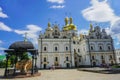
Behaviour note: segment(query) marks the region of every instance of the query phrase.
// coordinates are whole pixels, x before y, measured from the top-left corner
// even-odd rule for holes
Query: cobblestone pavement
[[[94,73],[88,72],[78,71],[75,69],[60,69],[56,70],[39,70],[40,73],[41,71],[41,76],[33,77],[26,78],[14,79],[12,80],[120,80],[120,74],[104,74]],[[0,69],[0,75],[1,77],[4,73],[4,70],[2,69]],[[8,79],[4,79],[0,78],[0,80],[10,80]]]

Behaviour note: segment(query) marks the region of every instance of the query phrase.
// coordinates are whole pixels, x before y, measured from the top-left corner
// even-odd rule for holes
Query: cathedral
[[[115,56],[114,48],[113,44],[113,40],[111,36],[106,33],[105,29],[102,29],[98,26],[94,26],[91,24],[90,23],[90,28],[88,33],[87,35],[83,34],[78,35],[77,28],[73,22],[73,21],[72,17],[68,18],[67,16],[65,19],[65,24],[61,30],[57,24],[54,24],[52,27],[50,22],[48,22],[48,25],[44,33],[40,33],[39,35],[38,42],[38,51],[39,55],[37,61],[37,66],[42,69],[46,69],[51,67],[54,66],[57,68],[72,68],[84,66],[96,66],[107,65],[111,65],[116,63]]]

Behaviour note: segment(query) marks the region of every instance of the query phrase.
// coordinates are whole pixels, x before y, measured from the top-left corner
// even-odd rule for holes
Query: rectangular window
[[[55,61],[58,61],[58,57],[55,57]]]
[[[46,56],[44,59],[44,62],[46,62]]]
[[[93,55],[92,58],[93,61],[95,59]]]
[[[79,57],[79,62],[81,62],[81,59]]]
[[[112,55],[110,55],[109,58],[112,59]]]
[[[102,57],[101,55],[101,59],[104,59],[103,55]]]

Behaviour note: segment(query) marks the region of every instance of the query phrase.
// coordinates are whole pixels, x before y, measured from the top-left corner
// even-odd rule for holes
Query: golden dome
[[[70,24],[69,26],[69,30],[77,30],[76,26],[74,24]]]
[[[64,32],[65,31],[69,30],[68,27],[69,25],[67,23],[67,25],[63,27]]]
[[[73,24],[73,20],[71,16],[69,19],[70,20],[69,29],[70,30],[77,30],[76,26]]]
[[[69,29],[65,27],[64,26],[63,30],[66,31]]]
[[[65,27],[63,27],[63,30],[77,30],[76,26],[73,24],[73,21],[71,16],[70,18],[66,17],[65,20]],[[70,24],[67,23],[70,21]]]

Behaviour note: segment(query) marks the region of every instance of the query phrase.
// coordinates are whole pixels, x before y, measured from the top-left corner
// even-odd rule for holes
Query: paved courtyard
[[[88,72],[78,71],[75,69],[60,69],[56,70],[39,70],[40,73],[41,71],[41,76],[35,77],[26,78],[14,79],[12,80],[120,80],[120,74],[104,74],[96,73]],[[0,75],[1,77],[4,73],[4,70],[2,69],[0,69]],[[10,80],[8,79],[1,79],[0,77],[0,80]]]

